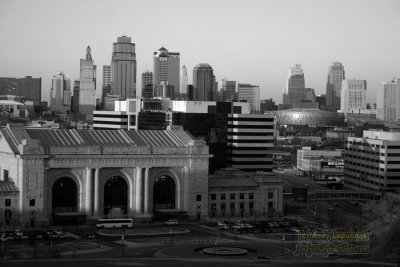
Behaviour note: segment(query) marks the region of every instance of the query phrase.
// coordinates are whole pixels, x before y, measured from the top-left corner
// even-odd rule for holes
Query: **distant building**
[[[103,97],[109,95],[107,94],[111,94],[111,66],[109,65],[103,65],[103,69],[102,84],[102,95]]]
[[[343,168],[344,164],[341,150],[336,150],[332,151],[328,150],[312,150],[311,147],[304,147],[301,149],[297,150],[297,170],[310,177],[318,179],[327,179],[335,177],[340,179],[343,178]]]
[[[73,89],[73,94],[71,106],[71,111],[74,113],[79,113],[79,104],[80,82],[79,80],[75,80],[74,82]]]
[[[18,96],[23,97],[27,100],[33,101],[35,105],[39,105],[41,101],[41,78],[32,78],[32,76],[27,76],[24,78],[12,78],[0,77],[0,95],[14,95]]]
[[[143,72],[141,77],[142,81],[142,89],[141,87],[142,93],[142,97],[145,98],[152,98],[153,96],[153,72],[152,72],[148,70],[144,72]],[[151,91],[149,91],[149,89],[151,86]]]
[[[299,102],[305,99],[306,98],[305,91],[305,82],[303,69],[302,69],[300,64],[296,64],[295,66],[290,68],[286,85],[283,99],[284,99],[283,104],[289,104],[293,106],[294,102]]]
[[[29,112],[28,111],[26,106],[22,103],[11,100],[0,100],[0,115],[4,116],[9,116],[12,118],[25,118],[27,117]]]
[[[367,85],[366,80],[357,80],[354,79],[350,80],[342,80],[341,99],[341,104],[340,108],[341,112],[345,113],[349,113],[353,110],[362,109],[366,109],[366,95]]]
[[[135,48],[135,44],[131,42],[131,38],[126,36],[122,36],[117,38],[117,43],[113,43],[113,50],[111,68],[112,73],[111,78],[111,94],[120,96],[123,99],[136,97],[136,76],[137,68]]]
[[[312,102],[316,102],[316,97],[315,90],[312,88],[305,88],[305,100]]]
[[[275,127],[275,123],[274,114],[270,113],[271,114],[228,114],[228,136],[227,140],[228,150],[228,160],[231,167],[237,169],[249,172],[261,171],[272,172],[273,164],[274,139]]]
[[[376,118],[388,122],[400,120],[400,79],[393,79],[392,81],[386,82],[382,82],[379,87],[377,93],[377,107]]]
[[[335,111],[339,109],[341,104],[340,100],[341,96],[342,82],[345,78],[345,72],[342,63],[338,62],[333,62],[331,66],[329,68],[326,89],[326,104],[327,108],[331,111]]]
[[[154,96],[162,96],[157,93],[162,82],[163,84],[167,83],[168,85],[173,86],[173,95],[177,97],[179,96],[180,90],[179,88],[180,86],[180,53],[176,52],[169,52],[166,48],[162,47],[159,50],[153,53],[153,78]]]
[[[369,190],[373,190],[400,189],[400,132],[389,132],[383,131],[369,130],[363,132],[363,137],[349,137],[346,144],[344,154],[344,164],[345,186],[351,189],[358,190],[362,189]]]
[[[52,82],[52,86],[50,92],[50,111],[63,113],[71,111],[71,84],[70,80],[66,75],[61,72],[57,73],[59,74],[53,76]]]
[[[188,84],[189,86],[188,80],[187,69],[185,65],[182,68],[182,73],[180,89],[180,97],[182,97],[186,98],[188,93]]]
[[[218,218],[226,220],[236,221],[239,218],[247,219],[254,218],[276,218],[282,216],[283,208],[283,181],[274,173],[268,173],[260,172],[251,174],[233,169],[225,169],[216,171],[214,175],[210,175],[208,189],[208,213],[210,218]]]
[[[238,83],[238,100],[239,102],[244,101],[249,103],[250,105],[250,109],[251,113],[260,113],[260,90],[259,86],[255,85],[245,84]]]
[[[316,101],[319,105],[319,108],[323,110],[326,110],[326,95],[324,94],[319,94],[321,95],[316,96]]]
[[[330,129],[326,130],[325,134],[328,141],[343,141],[341,142],[347,141],[348,136],[349,137],[353,137],[355,136],[355,132],[354,128],[341,128],[335,127],[334,129]]]
[[[91,54],[91,50],[90,46],[87,46],[85,58],[80,60],[80,80],[79,89],[80,87],[79,94],[79,113],[84,114],[88,120],[92,118],[92,113],[96,108],[96,65],[94,65]]]
[[[207,64],[201,63],[203,64],[199,64],[194,68],[193,73],[193,100],[196,101],[212,101],[213,99],[213,92],[214,84],[213,86],[214,79],[213,70],[211,66]]]
[[[262,100],[260,102],[260,112],[263,113],[267,111],[273,111],[278,109],[278,107],[275,103],[272,98],[268,99]]]
[[[221,101],[233,101],[234,97],[235,97],[236,87],[236,81],[230,81],[225,78],[223,78],[221,84]]]

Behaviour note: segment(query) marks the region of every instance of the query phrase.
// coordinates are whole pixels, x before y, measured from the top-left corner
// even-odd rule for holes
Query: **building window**
[[[239,197],[241,198],[239,199],[244,199],[244,193],[240,193]]]
[[[273,207],[273,203],[274,202],[270,201],[268,203],[268,209],[272,209]]]
[[[5,199],[5,206],[11,206],[11,199]]]
[[[254,193],[249,193],[249,199],[254,199]]]
[[[233,200],[235,199],[235,193],[231,193],[230,195],[230,199]]]
[[[35,199],[30,199],[29,201],[29,205],[32,207],[35,206]]]
[[[211,200],[216,200],[216,194],[211,194]]]
[[[230,203],[230,212],[231,216],[234,216],[235,214],[235,203]]]
[[[254,202],[249,202],[249,210],[250,210],[254,209]]]
[[[201,195],[196,195],[196,201],[199,202],[201,201]]]
[[[273,198],[273,192],[268,192],[268,198],[271,199]]]
[[[4,171],[3,169],[3,181],[8,181],[9,175],[9,171],[5,169]]]
[[[224,194],[223,192],[220,196],[221,201],[222,200],[225,200],[226,198],[225,192]]]

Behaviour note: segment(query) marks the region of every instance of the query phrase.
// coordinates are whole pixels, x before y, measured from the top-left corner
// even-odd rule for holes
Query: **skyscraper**
[[[342,83],[341,96],[340,101],[341,99],[341,104],[340,108],[342,112],[346,113],[350,113],[354,109],[366,109],[366,95],[367,85],[366,80],[358,80],[352,79],[350,80],[343,80]]]
[[[182,68],[182,76],[180,90],[180,95],[183,96],[187,96],[188,79],[187,70],[186,66],[184,65]]]
[[[153,96],[153,72],[150,71],[150,70],[146,70],[148,71],[143,72],[141,78],[142,85],[141,89],[142,97],[145,98],[152,98]]]
[[[342,85],[342,82],[345,78],[345,72],[342,63],[338,62],[333,62],[331,66],[329,67],[327,83],[326,88],[326,103],[327,109],[334,111],[338,110],[340,107],[341,102],[340,101]]]
[[[400,119],[400,79],[393,78],[391,81],[386,82],[382,82],[379,87],[377,93],[377,109],[376,118],[379,119],[390,122],[391,121],[395,121]]]
[[[102,95],[105,96],[106,96],[111,93],[111,66],[109,65],[103,65],[103,70],[102,91]]]
[[[56,112],[65,112],[70,111],[71,107],[71,90],[70,86],[71,86],[70,80],[66,75],[61,72],[60,72],[53,76],[52,83],[52,87],[50,91],[50,110]]]
[[[95,96],[96,90],[96,67],[92,59],[90,46],[87,46],[85,58],[80,60],[80,73],[79,108],[79,112],[88,116],[92,116],[93,112],[96,108],[96,100]]]
[[[39,105],[41,101],[41,78],[32,78],[32,76],[27,76],[24,78],[14,78],[0,77],[0,95],[14,95],[25,98],[30,101],[34,102],[34,105]]]
[[[136,97],[136,74],[137,70],[135,48],[135,44],[131,42],[131,38],[126,36],[122,36],[117,38],[117,43],[113,43],[113,50],[111,68],[112,73],[111,78],[111,94],[120,96],[123,99]]]
[[[74,82],[73,89],[73,94],[71,106],[71,111],[74,113],[79,113],[79,96],[80,86],[80,82],[79,80],[75,80]]]
[[[213,82],[214,80],[213,71],[212,67],[208,64],[200,63],[194,68],[193,73],[193,91],[194,89],[193,100],[196,101],[212,101],[213,99]]]
[[[283,100],[284,104],[288,104],[293,106],[295,102],[300,102],[306,98],[305,91],[305,82],[303,70],[300,64],[296,64],[294,67],[290,68],[288,75],[288,78],[284,93]]]
[[[238,100],[239,102],[244,101],[249,103],[250,105],[250,112],[254,114],[255,113],[259,113],[260,111],[260,90],[259,86],[255,85],[245,84],[238,83]]]
[[[221,89],[221,101],[232,101],[234,98],[236,90],[236,81],[230,81],[225,78],[223,80],[222,78]]]
[[[179,86],[180,82],[179,76],[180,66],[180,53],[174,52],[170,52],[162,46],[158,51],[154,52],[153,57],[153,79],[154,95],[156,96],[160,95],[159,91],[159,87],[162,82],[164,86],[166,81],[170,85],[174,86],[174,98],[178,97],[180,92]]]

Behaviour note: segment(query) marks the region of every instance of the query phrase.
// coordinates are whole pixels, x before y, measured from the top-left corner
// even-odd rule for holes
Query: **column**
[[[99,216],[99,181],[99,168],[97,168],[95,169],[94,182],[94,214],[95,216]]]
[[[136,192],[136,207],[135,205],[136,213],[138,214],[142,214],[142,205],[143,191],[142,184],[143,186],[142,179],[142,168],[140,167],[136,167],[136,184],[135,188]]]
[[[89,168],[86,168],[86,177],[85,182],[86,186],[85,199],[85,211],[86,215],[92,215],[92,180],[91,171],[93,171]]]
[[[150,212],[149,208],[150,198],[149,200],[150,196],[149,191],[150,187],[149,174],[150,168],[146,168],[145,170],[144,185],[144,214],[149,214]]]

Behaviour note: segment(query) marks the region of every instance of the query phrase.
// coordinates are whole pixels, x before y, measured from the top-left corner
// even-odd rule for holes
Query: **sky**
[[[136,46],[137,72],[137,92],[140,96],[141,73],[148,69],[152,70],[152,54],[162,46],[173,52],[181,52],[181,66],[187,65],[190,84],[193,68],[199,63],[210,63],[218,82],[223,78],[241,83],[249,83],[260,86],[261,99],[272,98],[279,104],[282,100],[282,93],[290,66],[300,63],[304,70],[306,87],[315,89],[317,94],[325,93],[328,68],[333,61],[340,61],[344,66],[347,79],[367,79],[367,102],[376,103],[376,92],[379,83],[400,76],[400,0],[196,0],[67,0],[0,0],[0,77],[19,77],[30,76],[42,78],[42,99],[48,101],[52,76],[61,70],[73,80],[79,78],[79,61],[85,56],[87,44],[91,46],[92,57],[97,67],[97,96],[101,95],[102,65],[109,65],[111,61],[112,45],[122,34],[131,37]]]

